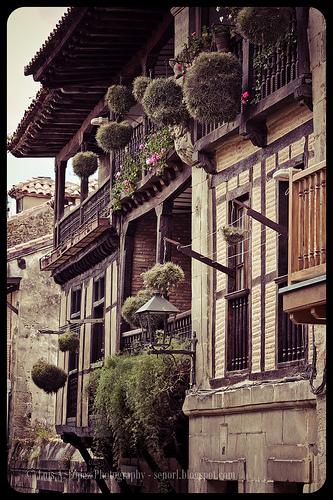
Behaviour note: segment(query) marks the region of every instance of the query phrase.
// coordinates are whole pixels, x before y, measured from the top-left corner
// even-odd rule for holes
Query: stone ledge
[[[202,413],[200,412],[216,414],[238,413],[246,411],[271,410],[276,408],[287,407],[293,408],[300,407],[308,407],[316,405],[316,399],[310,389],[308,380],[297,380],[291,382],[269,383],[263,384],[249,385],[229,390],[219,391],[212,391],[205,394],[188,394],[184,402],[183,409],[184,413],[189,416]]]

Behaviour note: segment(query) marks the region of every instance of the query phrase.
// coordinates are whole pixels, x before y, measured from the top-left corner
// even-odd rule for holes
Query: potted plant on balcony
[[[75,155],[72,160],[72,164],[73,170],[76,175],[81,178],[86,178],[94,174],[98,168],[98,155],[90,151],[80,152]]]
[[[106,99],[110,110],[119,115],[125,115],[135,103],[134,98],[130,89],[123,85],[113,85],[108,88]]]
[[[237,115],[240,109],[242,75],[241,66],[237,57],[230,53],[210,52],[212,53],[201,53],[195,60],[192,66],[187,73],[183,88],[185,102],[190,115],[201,123],[224,122],[232,121]]]
[[[133,132],[133,128],[127,121],[123,121],[119,123],[114,121],[99,127],[96,133],[96,141],[103,151],[107,152],[124,148],[129,142],[131,138]]]
[[[133,84],[133,88],[132,92],[134,97],[137,102],[141,103],[145,92],[147,87],[151,82],[152,81],[150,77],[144,76],[139,76],[134,79]]]
[[[177,265],[172,262],[167,262],[163,264],[157,264],[147,271],[141,274],[145,287],[156,292],[166,295],[175,290],[178,285],[184,281],[185,277],[184,272],[181,267]]]
[[[80,342],[78,334],[70,331],[68,331],[58,337],[58,343],[60,351],[64,352],[68,351],[76,353],[78,350]]]
[[[244,229],[240,227],[234,226],[223,226],[222,229],[222,233],[224,238],[229,244],[233,245],[238,243],[242,241],[247,231],[247,230]]]
[[[277,41],[289,31],[291,18],[291,7],[243,7],[238,13],[236,19],[236,31],[249,40],[252,44],[260,44],[267,45],[276,43]]]
[[[183,96],[182,87],[175,82],[174,77],[168,78],[158,78],[153,80],[147,87],[142,100],[142,104],[145,112],[153,122],[162,125],[175,125],[181,123],[185,123],[190,119],[185,105],[183,101]]]
[[[170,60],[169,63],[173,68],[176,75],[180,71],[185,71],[187,67],[191,65],[193,61],[201,52],[210,51],[212,42],[212,34],[209,29],[205,26],[203,26],[200,36],[194,31],[189,38],[188,43],[183,44],[183,48],[179,54],[175,58]],[[175,64],[181,65],[183,67],[176,66]]]
[[[229,50],[230,34],[230,28],[228,25],[222,24],[216,24],[212,26],[213,40],[214,43],[218,52],[228,52]]]
[[[121,210],[121,203],[120,201],[123,196],[131,196],[135,192],[136,186],[141,174],[141,166],[140,161],[135,159],[127,152],[124,157],[119,171],[116,173],[111,192],[111,207],[113,211]]]
[[[58,367],[43,360],[39,360],[33,367],[31,372],[32,380],[38,387],[42,389],[48,394],[52,393],[56,393],[59,389],[65,385],[67,379],[67,375],[65,371]]]
[[[164,169],[168,166],[166,160],[167,155],[170,149],[173,145],[172,135],[169,127],[163,127],[148,136],[145,141],[145,142],[139,145],[140,155],[140,160],[142,165],[142,169],[147,172],[154,172],[158,176],[163,175]]]

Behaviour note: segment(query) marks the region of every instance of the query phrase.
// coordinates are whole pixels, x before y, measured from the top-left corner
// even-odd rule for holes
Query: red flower
[[[242,98],[241,100],[242,104],[245,104],[243,105],[247,104],[248,100],[248,99],[250,95],[248,91],[246,91],[242,93]]]

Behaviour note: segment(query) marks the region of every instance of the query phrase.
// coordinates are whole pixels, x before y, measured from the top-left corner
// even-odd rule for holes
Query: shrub
[[[90,397],[88,398],[93,398],[95,397],[99,381],[101,374],[101,368],[97,368],[95,369],[89,373],[87,382],[84,389],[85,393]]]
[[[54,365],[48,363],[42,360],[40,360],[33,366],[31,374],[33,382],[47,393],[56,393],[59,389],[65,385],[67,379],[67,375],[65,371],[58,367]]]
[[[100,126],[96,134],[96,139],[97,143],[105,152],[109,152],[112,150],[122,149],[127,145],[131,138],[133,130],[132,126],[126,121],[123,121],[119,123],[115,122],[111,122],[105,125]]]
[[[277,42],[290,28],[291,13],[290,8],[282,7],[244,7],[239,12],[236,19],[236,28],[238,32],[252,43],[257,44],[271,44]]]
[[[187,122],[189,118],[183,99],[182,87],[176,83],[172,76],[171,78],[158,78],[153,80],[147,87],[142,100],[142,104],[145,111],[152,121],[160,125],[173,125]]]
[[[63,352],[69,351],[72,352],[77,352],[80,342],[79,335],[76,333],[68,331],[58,337],[58,341],[59,349]]]
[[[133,95],[136,100],[137,101],[141,103],[145,92],[147,87],[151,82],[151,78],[144,76],[139,76],[134,79],[133,84],[133,92],[132,90]]]
[[[89,151],[84,152],[80,152],[76,154],[73,158],[72,163],[73,170],[75,174],[79,177],[84,178],[88,177],[94,174],[98,168],[98,155]]]
[[[184,95],[187,108],[192,117],[196,119],[200,122],[208,123],[213,122],[227,122],[233,120],[236,116],[240,109],[242,73],[239,61],[232,53],[225,53],[213,52],[211,53],[201,53],[195,60],[192,67],[188,70],[184,84]]]
[[[147,271],[141,274],[144,282],[144,286],[154,291],[157,291],[164,294],[171,292],[175,288],[182,282],[184,281],[185,277],[184,272],[181,267],[171,262],[167,262],[163,264],[157,264]]]
[[[115,113],[122,115],[126,114],[129,110],[135,103],[135,101],[131,92],[126,86],[122,85],[113,85],[109,87],[106,98],[108,103],[109,109]]]
[[[139,317],[136,313],[137,310],[149,300],[152,296],[152,292],[149,290],[140,290],[137,295],[128,297],[124,302],[121,311],[122,316],[125,320],[132,328],[136,328],[140,327]]]
[[[102,369],[94,404],[94,415],[96,416],[95,439],[99,439],[101,443],[109,437],[113,435],[112,448],[115,466],[121,457],[134,455],[142,450],[148,450],[159,464],[165,466],[165,450],[171,451],[176,455],[184,444],[183,440],[187,433],[187,419],[182,411],[182,407],[189,381],[189,359],[182,355],[178,356],[174,360],[168,356],[155,356],[144,353],[135,356],[117,355],[107,359],[105,365]],[[178,348],[182,345],[173,345]]]

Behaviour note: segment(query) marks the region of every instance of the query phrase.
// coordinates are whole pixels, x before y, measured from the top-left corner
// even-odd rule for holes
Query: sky
[[[63,14],[67,11],[67,7],[22,7],[13,11],[7,20],[7,133],[11,134],[15,131],[24,114],[40,88],[40,83],[34,81],[32,76],[24,76],[24,68],[31,60],[53,30]],[[54,158],[16,158],[7,152],[7,190],[9,190],[13,185],[36,176],[49,176],[54,179]],[[73,173],[69,163],[66,172],[66,180],[78,183],[78,179]],[[10,214],[15,214],[15,200],[8,198],[10,205]]]

